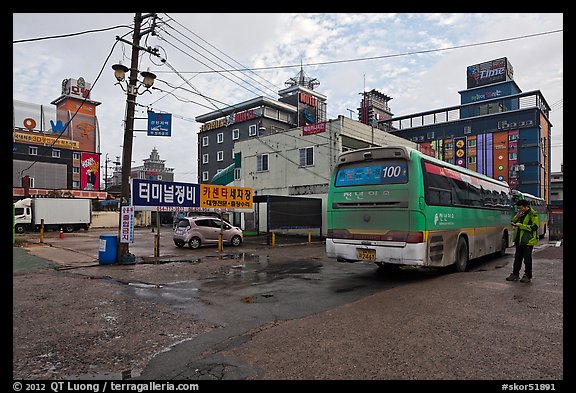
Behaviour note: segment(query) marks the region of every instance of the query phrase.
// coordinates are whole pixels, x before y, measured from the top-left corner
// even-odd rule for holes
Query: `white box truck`
[[[61,229],[65,232],[72,232],[81,229],[88,230],[91,224],[92,218],[92,203],[90,199],[70,198],[25,198],[18,201],[14,202],[15,226],[16,233],[39,230],[44,219],[44,229],[48,230],[52,229],[57,230]]]

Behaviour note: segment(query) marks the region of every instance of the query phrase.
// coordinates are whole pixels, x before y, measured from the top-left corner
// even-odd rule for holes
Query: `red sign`
[[[326,130],[326,124],[327,123],[323,122],[322,123],[318,123],[305,126],[302,127],[302,135],[304,136],[319,133],[325,132]]]
[[[99,190],[99,154],[89,153],[81,153],[81,179],[80,184],[82,190],[88,190],[90,191]]]

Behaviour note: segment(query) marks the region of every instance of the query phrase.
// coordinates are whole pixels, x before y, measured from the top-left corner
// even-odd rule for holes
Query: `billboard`
[[[497,59],[474,65],[468,66],[467,69],[467,87],[468,89],[490,84],[513,80],[513,67],[505,56],[504,58]]]
[[[100,171],[99,154],[91,153],[81,153],[81,165],[80,172],[81,176],[80,183],[81,189],[89,191],[99,190],[99,175]]]
[[[227,210],[252,210],[253,206],[253,195],[252,188],[214,185],[201,184],[201,201],[200,206],[204,208],[213,208]]]
[[[167,182],[152,180],[132,179],[132,204],[140,210],[156,210],[157,207],[161,206],[165,207],[182,208],[198,207],[200,205],[199,190],[199,185],[192,183]]]

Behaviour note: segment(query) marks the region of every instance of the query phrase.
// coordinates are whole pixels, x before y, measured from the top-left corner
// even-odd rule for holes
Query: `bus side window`
[[[474,207],[482,206],[482,198],[481,189],[476,186],[470,184],[468,185],[469,205],[472,206],[476,206]]]

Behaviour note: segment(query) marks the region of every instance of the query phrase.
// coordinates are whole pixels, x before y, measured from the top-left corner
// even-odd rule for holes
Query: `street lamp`
[[[119,242],[118,247],[117,262],[123,264],[128,264],[135,263],[135,256],[129,252],[129,243],[124,240],[122,236],[122,207],[132,205],[129,181],[131,170],[133,135],[136,99],[137,95],[142,94],[146,91],[150,92],[149,89],[153,84],[156,76],[148,70],[140,73],[144,81],[138,81],[138,65],[140,46],[140,38],[147,33],[140,30],[142,19],[156,15],[154,14],[143,16],[139,13],[136,13],[135,18],[132,46],[131,59],[131,66],[129,68],[121,64],[116,64],[112,66],[117,83],[126,94],[126,116],[123,142],[121,192],[121,205],[119,219]],[[145,86],[145,90],[141,93],[138,91],[141,86]],[[128,80],[126,82],[126,72],[130,72]],[[122,87],[122,82],[125,82],[126,88]]]
[[[148,89],[152,87],[157,76],[149,70],[141,72],[139,73],[142,77],[142,81],[137,81],[138,85],[130,83],[125,80],[125,74],[132,69],[130,69],[122,64],[123,63],[113,64],[112,68],[114,71],[114,75],[118,82],[114,85],[119,85],[124,92],[135,95],[140,95],[146,92],[152,93]],[[138,90],[143,85],[146,89],[140,93]],[[121,82],[126,82],[126,88],[123,87]],[[135,69],[136,73],[139,71]]]

